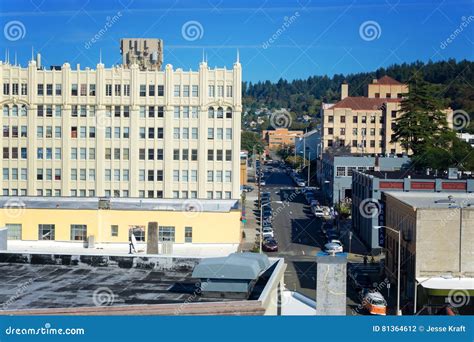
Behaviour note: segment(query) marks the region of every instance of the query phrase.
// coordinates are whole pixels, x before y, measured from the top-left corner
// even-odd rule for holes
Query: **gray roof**
[[[247,253],[233,253],[226,257],[212,258],[203,259],[194,269],[192,275],[194,278],[209,279],[223,279],[254,280],[271,265],[267,256],[263,254]]]
[[[238,200],[234,200],[230,199],[226,200],[190,199],[160,199],[138,198],[107,198],[110,202],[110,210],[134,210],[157,211],[185,211],[208,212],[228,212],[234,209],[238,209]],[[0,203],[1,207],[21,207],[37,209],[64,209],[93,210],[98,208],[100,198],[96,197],[34,197],[27,196],[23,197],[0,197]]]
[[[455,208],[461,206],[464,208],[474,209],[474,193],[444,192],[440,193],[432,192],[404,192],[386,191],[384,193],[401,201],[402,202],[415,208],[426,209],[437,209],[435,208],[444,209]]]

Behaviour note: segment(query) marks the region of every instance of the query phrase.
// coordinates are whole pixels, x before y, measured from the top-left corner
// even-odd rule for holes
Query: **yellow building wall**
[[[22,240],[38,240],[38,224],[55,224],[55,241],[70,241],[70,225],[75,224],[87,225],[87,236],[94,235],[96,243],[128,243],[129,226],[145,226],[145,238],[146,240],[148,222],[158,222],[158,226],[175,226],[175,243],[185,243],[185,227],[193,227],[193,243],[212,244],[234,244],[240,242],[240,211],[236,210],[221,213],[211,212],[184,212],[162,211],[137,211],[115,210],[93,210],[41,209],[23,209],[20,215],[9,215],[8,209],[0,209],[0,227],[9,224],[22,224]],[[111,225],[118,225],[119,232],[117,237],[111,237]]]

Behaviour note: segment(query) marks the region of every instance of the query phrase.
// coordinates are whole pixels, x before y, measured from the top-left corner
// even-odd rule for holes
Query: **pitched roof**
[[[375,84],[390,85],[401,85],[402,83],[386,75],[380,78],[379,78]]]
[[[400,99],[396,98],[379,98],[357,97],[346,97],[346,98],[336,103],[331,109],[336,108],[350,108],[354,110],[378,110],[384,103],[391,102],[400,102]]]

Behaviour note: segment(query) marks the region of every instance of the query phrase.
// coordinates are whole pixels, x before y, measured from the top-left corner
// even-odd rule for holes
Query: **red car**
[[[263,242],[263,251],[270,252],[277,252],[278,250],[278,246],[277,242],[274,238],[268,237],[270,238],[266,238]]]

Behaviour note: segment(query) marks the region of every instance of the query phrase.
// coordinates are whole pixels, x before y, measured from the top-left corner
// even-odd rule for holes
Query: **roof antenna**
[[[9,63],[9,51],[7,48],[7,58],[6,59],[8,65]]]
[[[99,64],[102,64],[102,53],[100,48],[99,55]]]
[[[237,51],[237,61],[235,62],[240,63],[240,53],[238,48]]]
[[[203,47],[202,54],[202,63],[206,62],[205,61],[205,51]]]
[[[32,45],[31,50],[31,61],[35,60],[34,59],[34,48]]]
[[[17,53],[15,50],[14,59],[14,65],[17,66]]]

